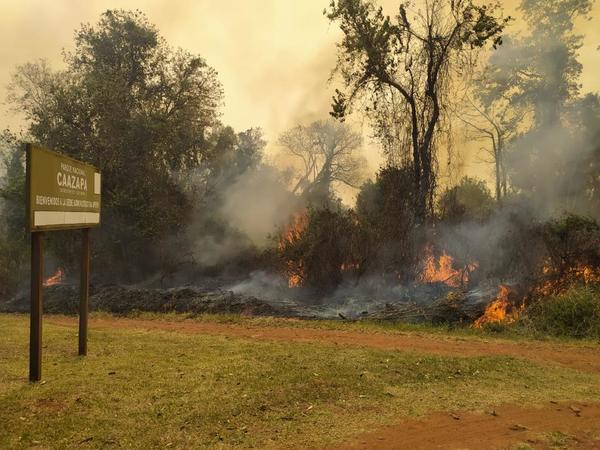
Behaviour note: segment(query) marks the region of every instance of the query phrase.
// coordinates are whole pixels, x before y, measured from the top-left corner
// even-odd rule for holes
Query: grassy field
[[[0,448],[155,448],[248,448],[317,447],[343,440],[362,431],[392,421],[402,415],[418,415],[441,410],[483,409],[503,403],[535,404],[552,400],[600,401],[600,376],[567,369],[542,367],[527,361],[504,357],[446,357],[357,348],[345,348],[314,344],[262,342],[246,339],[130,329],[90,330],[90,356],[83,358],[76,357],[77,337],[75,328],[44,324],[44,382],[35,385],[27,383],[28,316],[0,315]]]

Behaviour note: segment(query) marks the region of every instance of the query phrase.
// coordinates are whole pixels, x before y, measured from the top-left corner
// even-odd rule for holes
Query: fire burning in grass
[[[581,265],[561,269],[556,269],[548,259],[542,269],[544,279],[537,284],[531,291],[527,298],[533,298],[543,302],[545,297],[564,293],[575,284],[580,283],[587,284],[600,282],[600,271],[589,266]],[[509,324],[515,322],[519,317],[523,311],[525,306],[525,298],[520,306],[510,299],[511,293],[511,289],[505,285],[500,285],[498,293],[495,299],[490,302],[482,316],[474,322],[473,327],[480,328],[485,324],[494,323],[504,323]]]
[[[58,268],[56,272],[51,276],[46,279],[43,283],[43,286],[47,287],[63,283],[65,281],[66,277],[64,269],[60,268]]]

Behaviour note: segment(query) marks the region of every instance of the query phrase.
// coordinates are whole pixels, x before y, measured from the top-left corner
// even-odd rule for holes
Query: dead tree
[[[507,194],[508,188],[508,178],[506,162],[506,150],[509,143],[519,133],[519,126],[527,114],[524,110],[516,108],[507,101],[503,102],[499,101],[488,104],[483,104],[479,101],[467,97],[465,106],[457,115],[461,121],[466,124],[475,139],[484,139],[489,141],[490,146],[481,149],[491,157],[491,162],[494,166],[495,184],[495,193],[496,201],[500,203]]]
[[[300,125],[285,132],[280,136],[279,142],[285,152],[296,160],[296,169],[297,178],[291,191],[311,200],[320,203],[329,199],[333,183],[341,183],[357,189],[363,178],[364,159],[358,153],[363,140],[360,134],[353,131],[348,125],[331,120],[315,122],[307,126]]]

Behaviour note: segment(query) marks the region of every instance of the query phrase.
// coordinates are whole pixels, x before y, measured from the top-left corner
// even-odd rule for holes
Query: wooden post
[[[87,355],[87,342],[88,320],[89,285],[90,261],[90,229],[85,227],[82,231],[82,247],[81,260],[80,283],[80,297],[79,320],[79,355],[83,356]]]
[[[30,294],[31,298],[30,319],[30,357],[29,380],[33,382],[40,381],[41,377],[42,328],[43,296],[43,275],[44,271],[43,256],[43,232],[33,232],[31,235],[31,281]]]

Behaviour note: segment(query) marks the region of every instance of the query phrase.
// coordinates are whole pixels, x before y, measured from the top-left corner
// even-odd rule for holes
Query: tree
[[[142,257],[152,251],[153,244],[184,226],[191,207],[179,184],[178,173],[199,166],[208,156],[208,138],[218,122],[218,109],[222,100],[222,90],[214,70],[200,57],[181,50],[172,50],[142,13],[118,10],[107,10],[96,25],[83,25],[75,34],[75,49],[65,54],[66,70],[54,73],[45,62],[30,63],[19,67],[13,79],[9,100],[26,113],[30,121],[29,132],[34,139],[44,145],[98,166],[103,174],[103,226],[99,232],[102,245],[98,246],[109,257],[117,255],[124,263],[136,258],[143,267],[153,258]],[[114,267],[115,271],[123,272],[133,265],[128,263],[123,267]]]
[[[524,115],[517,133],[513,133],[510,150],[507,154],[511,183],[518,192],[535,198],[537,206],[553,210],[572,209],[586,194],[576,170],[589,155],[589,144],[585,145],[577,136],[582,132],[578,110],[588,107],[582,102],[580,78],[583,67],[578,60],[578,52],[582,44],[582,36],[574,32],[574,21],[579,17],[588,18],[592,4],[592,0],[522,0],[519,8],[527,23],[527,33],[507,40],[501,49],[490,56],[485,72],[477,86],[479,99],[485,109],[504,105],[514,115],[511,120],[518,119],[517,110]],[[576,184],[581,189],[573,189]]]
[[[349,105],[365,94],[370,105],[370,114],[379,137],[385,138],[394,135],[400,139],[393,150],[403,154],[400,160],[411,163],[417,197],[417,215],[421,224],[431,212],[436,184],[436,139],[440,130],[440,123],[445,117],[453,75],[463,73],[472,65],[472,53],[490,42],[495,47],[501,43],[501,37],[506,21],[497,18],[497,6],[476,5],[470,0],[433,0],[426,2],[423,10],[415,13],[410,11],[409,2],[400,2],[398,13],[394,20],[387,16],[369,0],[333,0],[326,14],[331,21],[338,21],[344,36],[339,45],[337,70],[342,76],[347,93],[337,91],[333,104],[333,117],[343,118]],[[393,125],[398,131],[390,131],[390,111],[393,115]]]
[[[25,197],[25,186],[24,153],[21,149],[19,138],[5,129],[0,135],[0,300],[14,294],[24,280],[28,270],[27,264],[28,254],[26,223],[26,218],[24,213]]]
[[[535,126],[554,125],[559,121],[564,108],[571,100],[579,95],[580,87],[579,79],[582,71],[582,65],[577,61],[578,51],[582,44],[582,36],[574,33],[574,22],[577,17],[587,17],[591,8],[591,0],[522,0],[519,8],[527,23],[529,33],[523,37],[517,37],[506,41],[502,49],[490,56],[485,76],[480,84],[482,101],[487,104],[501,97],[509,99],[513,106],[522,105],[533,107]]]
[[[577,124],[575,131],[576,139],[574,145],[580,149],[580,157],[576,158],[571,164],[574,175],[570,185],[574,193],[579,195],[576,199],[584,204],[575,209],[594,216],[596,220],[600,220],[600,94],[587,94],[576,103],[571,115],[571,120]]]
[[[279,256],[287,274],[293,277],[297,285],[312,290],[317,296],[331,294],[341,283],[348,266],[355,266],[360,253],[359,234],[356,219],[353,213],[343,208],[338,204],[331,208],[322,208],[318,209],[310,208],[303,220],[303,227],[291,237],[282,241],[279,247]]]
[[[299,164],[300,169],[292,191],[300,194],[308,200],[320,204],[327,204],[331,198],[333,183],[341,183],[356,189],[361,180],[365,163],[364,159],[358,154],[362,141],[361,135],[353,131],[348,125],[330,120],[314,122],[308,126],[300,125],[283,133],[279,138],[279,142],[288,154],[292,156]]]
[[[262,161],[266,140],[265,142],[261,128],[252,128],[238,134],[231,126],[217,126],[208,140],[208,148],[207,157],[202,167],[202,174],[201,181],[191,180],[195,188],[203,186],[205,195],[210,196],[220,192],[224,186],[233,183],[241,174],[250,169],[255,169]]]
[[[524,120],[528,111],[519,105],[513,105],[504,95],[497,98],[490,98],[485,95],[486,91],[485,85],[486,74],[484,69],[482,76],[476,79],[473,88],[474,93],[473,98],[467,97],[465,105],[461,105],[460,110],[457,114],[460,120],[466,124],[471,136],[476,140],[484,140],[489,141],[490,147],[482,149],[490,156],[494,168],[495,188],[495,199],[499,204],[508,192],[508,170],[506,158],[506,153],[509,145],[517,136],[522,129]]]
[[[407,167],[402,168],[392,167],[384,167],[378,173],[374,182],[369,181],[362,186],[357,198],[356,209],[360,222],[363,226],[367,237],[367,253],[364,270],[382,274],[392,273],[405,282],[413,280],[417,259],[418,237],[415,232],[416,217],[415,212],[416,195],[411,170]]]

